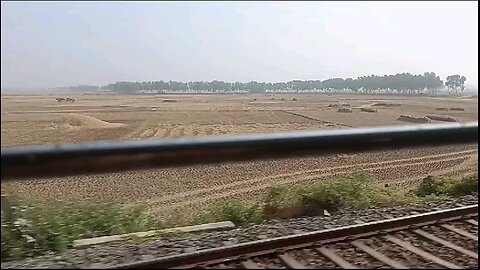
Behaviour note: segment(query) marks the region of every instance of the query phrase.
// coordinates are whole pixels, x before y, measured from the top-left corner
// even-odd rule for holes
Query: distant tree
[[[463,93],[463,92],[465,89],[465,84],[466,78],[465,76],[461,76],[461,78],[459,80],[459,85],[461,92],[462,95]]]
[[[436,94],[437,90],[441,88],[444,84],[440,77],[438,76],[433,72],[427,72],[422,76],[425,78],[426,84],[426,89],[432,94]]]
[[[401,94],[413,94],[434,93],[444,85],[443,81],[433,72],[427,72],[422,75],[413,75],[409,73],[398,73],[394,75],[382,75],[384,76],[372,75],[359,77],[355,79],[349,78],[334,78],[323,80],[294,80],[287,82],[282,82],[270,83],[251,81],[246,83],[238,82],[232,83],[216,80],[209,82],[201,81],[187,82],[167,81],[127,82],[123,81],[101,87],[101,89],[119,92],[134,92],[140,90],[175,91],[183,91],[187,90],[219,92],[248,91],[252,93],[262,93],[268,90],[273,91],[302,91],[309,90],[335,92],[349,91],[369,93],[380,92],[395,92]],[[458,75],[448,76],[446,85],[449,91],[463,91],[466,77]]]
[[[446,78],[447,82],[446,80],[445,86],[446,85],[449,92],[450,94],[453,90],[455,93],[456,94],[458,94],[458,92],[463,93],[463,92],[465,88],[464,84],[466,80],[466,78],[465,76],[461,76],[457,74],[458,75],[451,75]]]

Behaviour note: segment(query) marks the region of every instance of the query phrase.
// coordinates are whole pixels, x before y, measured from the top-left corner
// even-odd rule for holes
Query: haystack
[[[426,117],[422,117],[407,115],[400,115],[400,116],[397,120],[409,122],[416,123],[430,123],[431,121],[430,119]]]
[[[101,128],[99,129],[106,128],[116,128],[125,126],[125,124],[121,123],[113,123],[109,122],[90,116],[73,113],[70,113],[70,114],[62,116],[61,121],[62,122],[67,125],[71,127],[81,128],[94,129]]]
[[[373,108],[367,107],[364,107],[360,108],[361,111],[374,113],[378,111],[377,110]]]
[[[376,106],[389,107],[397,107],[401,106],[401,103],[389,103],[383,102],[380,102],[372,104],[372,106]]]
[[[178,102],[178,100],[174,99],[163,99],[163,102]]]
[[[339,112],[348,113],[352,113],[352,109],[348,108],[340,108],[336,111]]]
[[[384,102],[383,102],[379,102],[377,103],[373,103],[372,106],[385,106],[385,107],[389,104]]]

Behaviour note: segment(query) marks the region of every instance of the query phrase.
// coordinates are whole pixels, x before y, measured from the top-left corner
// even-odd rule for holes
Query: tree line
[[[249,82],[227,82],[214,80],[209,82],[205,81],[186,82],[170,81],[123,82],[118,82],[100,87],[99,89],[125,93],[140,92],[194,92],[198,91],[211,92],[237,92],[254,93],[277,92],[342,92],[365,93],[386,93],[409,94],[435,94],[446,86],[449,93],[453,93],[457,94],[463,92],[466,79],[464,76],[456,75],[448,76],[445,83],[433,72],[427,72],[422,75],[415,75],[408,73],[398,73],[394,75],[387,75],[381,76],[375,75],[359,77],[355,79],[351,78],[335,78],[324,80],[294,80],[287,82],[270,83],[253,81]]]

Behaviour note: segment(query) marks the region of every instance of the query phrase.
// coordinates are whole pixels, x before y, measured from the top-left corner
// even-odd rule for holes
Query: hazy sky
[[[429,71],[436,72],[444,80],[447,75],[460,74],[467,77],[467,84],[478,84],[478,2],[416,2],[405,2],[156,2],[83,2],[45,3],[1,2],[1,87],[48,87],[84,84],[103,85],[118,81],[177,80],[181,81],[202,80],[247,81],[253,80],[275,82],[296,79],[325,79],[335,77],[354,77],[373,74],[394,74],[398,72],[422,73]]]

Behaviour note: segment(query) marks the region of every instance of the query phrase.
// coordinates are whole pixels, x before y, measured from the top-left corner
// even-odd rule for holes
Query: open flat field
[[[373,95],[187,95],[177,96],[153,95],[77,95],[75,103],[57,102],[54,95],[2,95],[1,104],[1,147],[53,143],[73,143],[100,140],[128,140],[173,138],[188,136],[226,135],[283,131],[319,130],[358,127],[413,124],[396,119],[402,114],[421,116],[433,114],[456,117],[461,122],[478,121],[478,100],[474,98],[419,97]],[[455,175],[475,171],[478,163],[478,145],[466,145],[364,153],[353,155],[337,155],[317,157],[176,168],[62,178],[57,181],[49,180],[10,184],[9,189],[14,193],[38,199],[102,199],[130,203],[146,203],[163,217],[174,220],[178,223],[187,222],[197,210],[225,199],[259,200],[269,186],[291,183],[319,181],[360,170],[372,173],[380,183],[390,183],[405,187],[413,185],[429,174],[446,174]],[[377,112],[363,112],[358,108],[382,102],[401,104],[393,107],[375,106]],[[327,105],[348,103],[353,113],[342,113]],[[459,107],[465,111],[438,111],[440,107],[448,108]],[[173,98],[178,102],[162,102]]]

